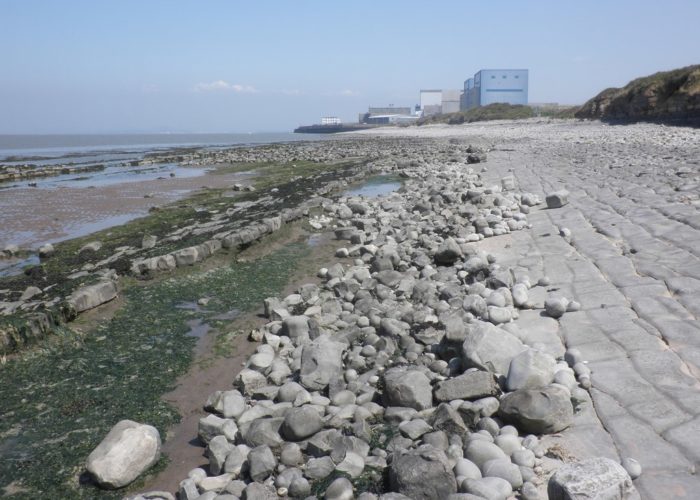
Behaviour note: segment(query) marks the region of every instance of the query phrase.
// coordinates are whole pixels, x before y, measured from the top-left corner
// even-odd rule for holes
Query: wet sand
[[[147,214],[150,208],[170,203],[204,187],[223,188],[251,177],[250,173],[216,174],[211,170],[200,176],[184,178],[167,178],[83,188],[67,187],[52,189],[24,188],[14,188],[0,191],[0,249],[9,244],[15,244],[27,249],[32,249],[48,242],[55,242],[92,233],[105,228],[122,224],[130,220]]]
[[[183,419],[169,430],[163,440],[162,452],[170,458],[166,469],[146,480],[143,490],[177,491],[181,480],[194,468],[201,467],[208,471],[208,459],[204,456],[205,448],[197,436],[199,420],[208,414],[203,407],[206,396],[218,390],[231,390],[235,378],[258,346],[257,342],[250,341],[247,333],[267,323],[261,309],[235,318],[235,329],[246,333],[235,336],[231,345],[232,355],[222,357],[215,355],[216,331],[210,331],[199,340],[196,347],[195,361],[188,372],[177,380],[175,389],[163,396],[164,400],[176,407]],[[306,236],[312,250],[280,295],[292,293],[301,285],[307,283],[320,283],[319,279],[310,273],[309,268],[332,262],[336,244],[331,233],[308,234],[298,227],[285,240],[252,247],[238,255],[239,260],[262,258],[289,242]],[[216,266],[213,261],[204,266]]]

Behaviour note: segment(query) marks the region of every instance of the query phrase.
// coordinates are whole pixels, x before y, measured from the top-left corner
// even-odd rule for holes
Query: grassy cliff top
[[[610,120],[700,120],[700,64],[668,71],[660,72],[633,80],[621,88],[607,88],[584,104],[574,115],[578,118]]]

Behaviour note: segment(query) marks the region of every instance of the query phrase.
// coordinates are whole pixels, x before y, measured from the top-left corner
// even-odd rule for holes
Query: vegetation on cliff
[[[576,118],[597,119],[608,121],[649,121],[700,122],[700,64],[670,71],[662,72],[633,80],[622,88],[608,88],[584,104],[575,114]]]

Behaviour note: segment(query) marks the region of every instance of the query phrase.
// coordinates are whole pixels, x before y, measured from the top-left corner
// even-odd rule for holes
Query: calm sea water
[[[317,140],[323,136],[311,134],[273,133],[253,133],[249,134],[127,134],[45,135],[0,135],[0,163],[20,163],[49,164],[53,160],[60,160],[64,163],[81,163],[92,161],[126,160],[147,152],[180,148],[201,147],[223,147],[297,141]]]

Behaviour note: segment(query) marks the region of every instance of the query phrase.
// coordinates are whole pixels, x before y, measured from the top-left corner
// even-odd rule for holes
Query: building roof
[[[529,71],[528,69],[522,68],[485,68],[480,70],[476,72],[478,73],[484,71]]]

